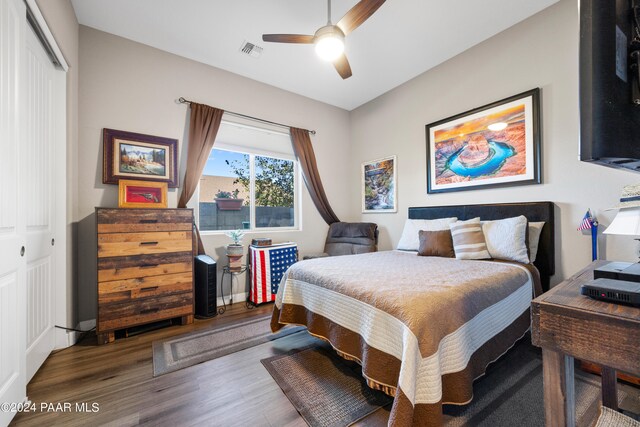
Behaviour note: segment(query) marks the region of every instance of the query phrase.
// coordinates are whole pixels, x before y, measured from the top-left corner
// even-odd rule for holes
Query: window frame
[[[249,156],[250,179],[251,183],[249,191],[250,197],[250,229],[242,229],[246,233],[264,233],[300,231],[302,229],[301,224],[301,173],[298,161],[293,154],[289,155],[282,153],[273,153],[263,149],[242,147],[231,144],[217,143],[212,147],[212,151],[217,150],[228,151]],[[294,225],[286,227],[263,227],[257,228],[255,225],[256,220],[255,189],[255,156],[268,157],[281,160],[292,161],[294,166],[294,201],[293,205],[294,209]],[[199,231],[201,235],[222,235],[231,230],[204,230],[200,229],[199,207],[200,201],[200,185],[199,182],[196,191],[187,206],[194,209],[194,215]]]

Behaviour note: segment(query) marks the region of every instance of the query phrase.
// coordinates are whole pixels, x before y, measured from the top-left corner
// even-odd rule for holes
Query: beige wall
[[[80,48],[79,138],[75,139],[70,129],[70,163],[77,166],[77,171],[70,169],[71,219],[79,221],[79,320],[95,317],[95,265],[94,206],[117,206],[117,187],[101,183],[101,130],[105,127],[179,138],[182,174],[184,170],[187,108],[174,102],[180,96],[222,108],[319,131],[313,140],[321,174],[332,205],[342,219],[375,221],[381,226],[380,247],[388,250],[397,244],[409,206],[543,200],[551,200],[557,204],[557,271],[554,284],[576,271],[590,261],[590,238],[575,230],[586,209],[590,207],[604,224],[608,224],[615,213],[602,210],[615,204],[623,185],[639,181],[637,175],[578,161],[579,124],[578,103],[578,12],[575,0],[563,0],[554,6],[467,51],[370,102],[350,113],[261,83],[80,25]],[[425,144],[425,125],[432,122],[535,87],[542,88],[543,184],[508,188],[432,195],[426,195]],[[398,184],[399,212],[395,214],[360,214],[360,163],[394,154],[398,156]],[[293,240],[298,242],[302,253],[320,251],[327,230],[304,189],[302,232],[254,233],[247,237],[270,235],[275,241]],[[601,258],[635,260],[635,244],[630,238],[600,237]],[[223,248],[228,239],[219,235],[204,236],[206,251],[224,264]],[[175,206],[179,193],[173,189],[170,193],[170,206]],[[55,8],[43,2],[44,13]],[[77,74],[73,57],[66,57]],[[66,37],[73,40],[73,27]],[[75,111],[70,111],[71,129]],[[77,144],[77,159],[73,158]]]
[[[78,217],[78,193],[77,189],[78,177],[77,173],[78,131],[78,92],[79,70],[79,26],[70,0],[37,0],[37,4],[61,50],[69,66],[66,85],[67,95],[67,125],[66,129],[67,137],[67,274],[67,307],[70,307],[67,314],[67,325],[63,326],[75,327],[77,322],[76,303],[76,228]]]
[[[217,107],[303,128],[314,129],[318,132],[312,139],[321,173],[330,201],[339,217],[350,219],[350,193],[343,188],[349,176],[349,115],[346,111],[221,70],[86,27],[80,26],[80,74],[78,168],[79,250],[79,266],[80,320],[95,318],[95,221],[93,215],[95,206],[117,207],[117,186],[101,184],[102,169],[101,132],[105,127],[179,139],[181,173],[184,173],[187,106],[175,103],[180,96]],[[289,232],[251,233],[245,238],[245,243],[255,236],[270,236],[275,241],[296,241],[299,245],[301,253],[321,251],[328,228],[315,209],[305,188],[302,197],[302,231]],[[228,238],[220,234],[203,236],[206,252],[222,263],[226,263],[223,247],[228,243]],[[169,206],[176,207],[179,192],[172,189],[169,193]]]
[[[616,203],[623,185],[640,181],[637,174],[585,163],[578,161],[579,125],[578,98],[578,43],[579,35],[577,1],[563,0],[557,4],[480,44],[351,112],[351,132],[352,154],[349,181],[353,198],[350,207],[353,212],[358,212],[359,180],[357,173],[360,162],[394,154],[398,156],[398,190],[399,210],[397,214],[362,214],[361,219],[376,222],[381,225],[381,249],[389,249],[396,245],[400,237],[408,206],[421,206],[499,202],[549,200],[557,203],[556,222],[557,273],[552,283],[556,283],[590,262],[590,237],[575,230],[589,206],[604,224],[608,224],[615,213],[602,211]],[[426,158],[425,125],[476,107],[531,89],[541,87],[543,184],[490,190],[482,190],[426,195]],[[616,260],[636,260],[634,241],[628,238],[602,236],[600,240],[601,257]]]

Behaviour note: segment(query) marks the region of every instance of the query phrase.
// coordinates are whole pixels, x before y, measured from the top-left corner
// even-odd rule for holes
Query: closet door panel
[[[27,366],[27,381],[31,378],[55,346],[54,315],[52,304],[54,300],[54,245],[53,237],[56,185],[65,185],[65,183],[57,183],[53,174],[55,154],[53,150],[56,146],[56,133],[53,121],[54,109],[53,87],[56,70],[31,28],[26,28],[26,57],[25,72],[27,93],[25,100],[28,124],[23,142],[25,152],[21,156],[22,185],[23,199],[26,204],[25,220],[27,247],[26,263],[27,309]]]
[[[25,359],[25,257],[25,253],[22,248],[26,246],[24,216],[20,196],[21,185],[19,173],[20,146],[22,119],[21,108],[22,86],[22,67],[24,42],[25,6],[21,0],[0,0],[0,211],[0,402],[21,403],[26,396]],[[7,425],[16,413],[0,411],[0,425]]]

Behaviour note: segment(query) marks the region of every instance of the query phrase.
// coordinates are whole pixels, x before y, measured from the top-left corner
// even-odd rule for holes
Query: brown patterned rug
[[[154,377],[201,363],[290,335],[307,329],[306,328],[289,326],[274,334],[270,331],[270,323],[271,315],[265,315],[228,326],[207,330],[203,330],[172,337],[166,340],[153,342],[153,361]]]
[[[392,401],[387,396],[368,388],[362,378],[359,366],[353,362],[346,362],[323,343],[298,350],[293,350],[287,354],[262,360],[263,364],[299,413],[310,426],[348,426]],[[542,363],[539,349],[531,346],[528,335],[502,358],[490,366],[486,375],[474,383],[474,399],[470,404],[462,406],[444,405],[445,427],[479,426],[494,427],[504,426],[544,427],[544,416],[542,378]],[[577,426],[590,426],[598,415],[600,394],[599,377],[587,374],[579,373],[576,378],[576,392]],[[620,403],[632,397],[624,390],[618,389]]]
[[[327,427],[341,427],[348,426],[383,406],[391,403],[393,399],[381,392],[370,389],[362,380],[360,367],[357,363],[347,361],[336,356],[332,350],[319,346],[312,346],[301,349],[293,350],[283,355],[275,356],[261,361],[299,413],[310,426]]]

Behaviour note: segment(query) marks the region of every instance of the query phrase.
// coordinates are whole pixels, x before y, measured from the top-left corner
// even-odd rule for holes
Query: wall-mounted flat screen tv
[[[640,33],[640,0],[580,0],[580,159],[586,161],[640,172]]]

